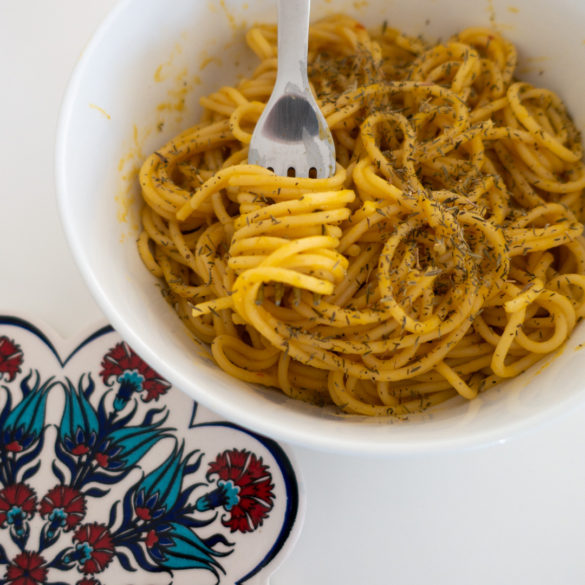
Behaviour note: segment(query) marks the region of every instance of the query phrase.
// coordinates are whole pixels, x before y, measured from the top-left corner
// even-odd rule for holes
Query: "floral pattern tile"
[[[13,585],[188,584],[263,583],[283,558],[300,530],[302,505],[296,471],[282,446],[219,418],[175,388],[147,364],[108,325],[74,342],[59,340],[44,328],[18,316],[0,316],[0,584]]]

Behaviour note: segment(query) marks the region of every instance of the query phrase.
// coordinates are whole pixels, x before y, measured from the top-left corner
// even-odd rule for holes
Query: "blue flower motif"
[[[86,388],[82,389],[83,377],[79,381],[78,390],[67,378],[67,387],[65,387],[65,406],[59,429],[59,438],[65,449],[74,455],[79,456],[87,454],[95,447],[100,428],[98,416],[88,399],[94,388],[94,384],[90,376]]]
[[[38,372],[34,386],[32,389],[27,385],[32,373],[20,384],[23,392],[23,399],[5,418],[2,424],[1,444],[4,450],[17,453],[28,449],[40,439],[42,433],[45,419],[46,402],[49,391],[53,386],[52,377],[43,384],[39,386],[40,382]]]
[[[170,511],[176,503],[181,491],[185,467],[187,459],[182,460],[184,447],[175,447],[170,456],[158,467],[145,476],[137,485],[134,506],[136,515],[141,519],[146,521],[157,518]]]

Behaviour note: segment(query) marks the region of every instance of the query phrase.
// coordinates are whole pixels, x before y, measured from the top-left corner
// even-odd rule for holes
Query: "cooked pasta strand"
[[[279,388],[289,397],[318,404],[332,404],[348,413],[372,416],[406,416],[458,396],[470,401],[481,391],[521,372],[562,345],[585,312],[585,250],[583,230],[585,171],[579,134],[558,95],[515,79],[516,53],[515,46],[492,29],[472,27],[433,47],[388,27],[370,31],[348,16],[336,14],[311,25],[309,55],[311,85],[334,137],[338,162],[335,176],[324,179],[282,177],[247,163],[247,149],[255,125],[271,92],[276,73],[277,37],[275,26],[259,25],[247,32],[247,43],[261,61],[251,77],[201,98],[202,122],[176,137],[145,160],[140,175],[144,206],[138,249],[148,270],[165,283],[165,295],[194,336],[209,344],[218,366],[243,381]]]

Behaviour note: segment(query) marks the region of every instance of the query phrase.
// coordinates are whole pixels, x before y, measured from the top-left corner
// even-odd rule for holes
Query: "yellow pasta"
[[[370,32],[349,16],[336,15],[311,25],[309,49],[310,83],[336,142],[337,172],[328,179],[278,177],[268,170],[247,164],[247,150],[253,129],[271,92],[276,72],[276,28],[268,25],[253,27],[245,38],[261,62],[250,77],[202,98],[202,119],[148,157],[139,173],[144,205],[138,248],[148,270],[165,283],[165,295],[195,337],[209,344],[218,366],[241,380],[277,388],[291,397],[321,405],[332,404],[349,413],[377,416],[405,416],[459,395],[466,399],[507,378],[516,376],[563,344],[585,312],[585,246],[582,221],[585,174],[580,137],[558,95],[515,79],[516,52],[514,46],[494,30],[473,27],[434,47],[386,26]]]

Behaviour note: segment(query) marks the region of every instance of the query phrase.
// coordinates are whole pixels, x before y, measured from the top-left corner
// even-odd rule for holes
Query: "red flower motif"
[[[23,450],[23,446],[17,441],[15,440],[5,445],[5,449],[10,452],[19,452]]]
[[[5,578],[5,583],[12,585],[37,585],[45,583],[48,571],[45,566],[45,559],[37,553],[25,551],[17,555],[7,567]]]
[[[62,485],[58,485],[50,490],[43,498],[39,507],[40,514],[44,518],[48,516],[51,521],[62,527],[67,531],[72,529],[85,517],[86,507],[85,497],[77,489]]]
[[[135,508],[135,512],[138,518],[144,521],[148,521],[152,519],[152,512],[150,508],[146,507],[142,507],[136,506]]]
[[[95,453],[95,458],[98,464],[99,465],[104,468],[107,468],[109,464],[109,457],[107,454],[103,453]]]
[[[12,381],[20,370],[20,367],[23,361],[23,353],[19,345],[5,336],[0,336],[0,380],[5,373],[9,382]]]
[[[156,545],[159,541],[159,538],[154,529],[151,529],[148,533],[145,539],[145,543],[147,547],[149,549]]]
[[[233,531],[250,532],[259,527],[272,508],[274,497],[272,479],[268,466],[263,463],[261,458],[245,450],[232,449],[222,453],[209,465],[208,476],[217,475],[221,481],[217,484],[229,482],[237,488],[237,502],[225,509],[231,514],[222,523]]]
[[[74,535],[73,541],[78,543],[76,546],[76,557],[80,564],[82,572],[86,574],[92,574],[100,572],[104,570],[113,558],[115,553],[113,540],[106,526],[98,523],[91,523],[80,526]]]
[[[0,528],[4,525],[7,520],[9,524],[15,524],[23,520],[25,516],[33,517],[36,507],[36,499],[35,492],[25,484],[14,484],[3,488],[0,492]]]
[[[126,373],[134,372],[140,376],[140,387],[136,387],[135,391],[145,391],[144,401],[157,400],[159,396],[165,394],[170,387],[170,383],[163,378],[145,362],[124,342],[120,342],[111,349],[105,356],[101,364],[102,368],[100,374],[105,384],[109,385],[111,377],[114,376],[119,379]],[[132,381],[136,384],[136,378]]]

